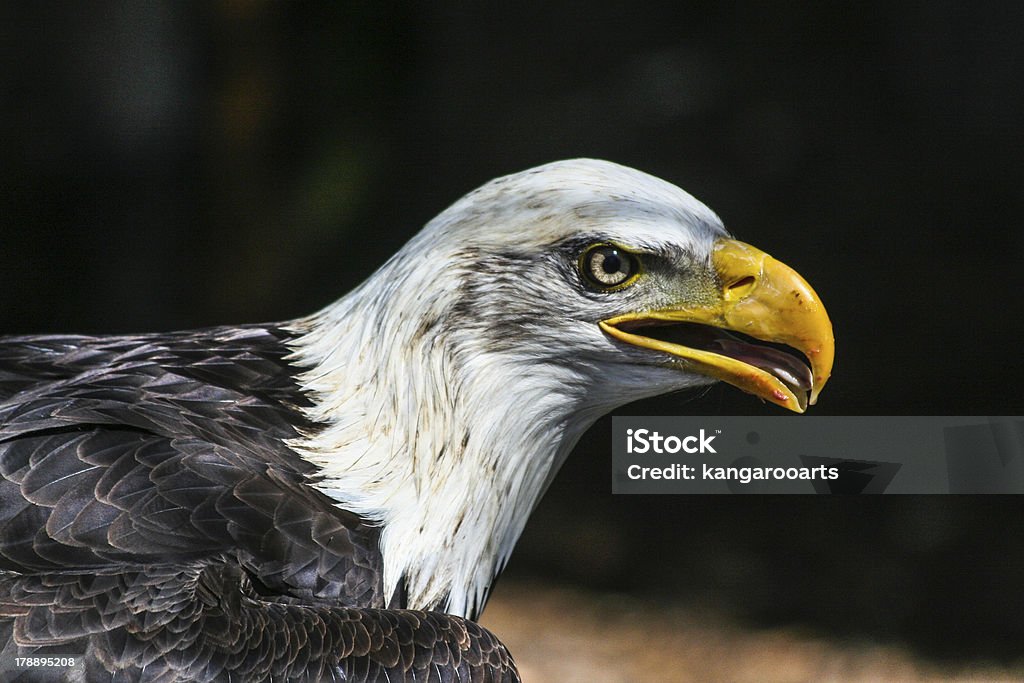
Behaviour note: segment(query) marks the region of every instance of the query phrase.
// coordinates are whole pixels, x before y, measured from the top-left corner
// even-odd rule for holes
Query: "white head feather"
[[[717,215],[686,192],[652,176],[605,161],[576,160],[553,163],[492,181],[456,202],[433,220],[363,284],[336,303],[296,325],[304,333],[295,349],[295,362],[306,369],[300,380],[315,402],[308,415],[326,428],[293,444],[300,454],[323,469],[322,489],[344,507],[381,523],[386,596],[403,581],[410,608],[441,608],[455,614],[473,615],[482,607],[495,575],[502,569],[540,495],[584,431],[602,414],[633,400],[708,382],[706,378],[643,362],[644,351],[624,348],[602,333],[595,322],[638,307],[653,307],[679,293],[639,287],[608,293],[587,288],[576,268],[580,248],[595,242],[612,242],[634,250],[657,252],[698,276],[705,272],[713,240],[726,234]]]

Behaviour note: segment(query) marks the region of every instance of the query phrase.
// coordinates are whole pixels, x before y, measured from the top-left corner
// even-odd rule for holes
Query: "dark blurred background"
[[[495,176],[560,158],[594,156],[634,166],[680,185],[714,208],[737,236],[771,252],[806,276],[826,302],[836,327],[838,360],[833,379],[813,414],[1024,415],[1022,267],[1024,263],[1024,3],[919,3],[546,3],[533,9],[437,0],[430,3],[276,3],[240,0],[200,3],[148,1],[56,4],[5,2],[0,11],[0,332],[132,332],[292,318],[328,304],[366,276],[430,218],[462,194]],[[531,521],[507,574],[687,606],[708,606],[755,626],[794,625],[830,636],[901,644],[930,659],[1011,661],[1024,650],[1024,501],[1014,497],[613,497],[610,493],[610,423],[606,418],[585,438]],[[726,386],[699,395],[681,395],[629,406],[622,413],[776,414],[784,412]]]

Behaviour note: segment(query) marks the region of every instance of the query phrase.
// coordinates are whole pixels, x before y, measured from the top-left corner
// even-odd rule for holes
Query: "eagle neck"
[[[396,594],[405,596],[403,607],[442,610],[474,618],[484,605],[496,575],[501,571],[539,498],[573,446],[598,415],[584,408],[582,384],[569,367],[524,353],[489,349],[469,326],[452,321],[452,288],[416,286],[388,264],[364,285],[325,310],[295,325],[300,332],[293,360],[305,369],[299,380],[314,402],[308,416],[323,428],[296,441],[292,447],[320,468],[318,487],[343,507],[380,523],[384,578],[384,601]],[[418,314],[406,317],[389,314],[412,305]],[[407,292],[416,292],[416,302],[396,300]]]

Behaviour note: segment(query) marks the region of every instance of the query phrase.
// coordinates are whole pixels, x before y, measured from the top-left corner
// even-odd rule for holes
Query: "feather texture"
[[[285,440],[316,428],[299,411],[305,401],[286,362],[288,333],[274,327],[249,327],[130,337],[13,337],[0,344],[0,375],[6,399],[0,406],[0,636],[6,635],[8,656],[38,656],[49,651],[83,654],[88,680],[213,680],[392,680],[517,680],[508,654],[491,635],[471,622],[439,613],[384,609],[402,603],[382,593],[379,528],[340,508],[311,486],[317,469],[285,446]]]

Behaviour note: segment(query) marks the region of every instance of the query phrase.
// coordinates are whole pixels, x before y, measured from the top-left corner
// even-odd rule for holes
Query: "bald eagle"
[[[539,498],[583,432],[601,415],[628,402],[721,380],[798,413],[813,403],[832,370],[832,327],[817,295],[797,273],[755,248],[730,238],[716,214],[678,187],[643,173],[604,161],[572,159],[497,179],[468,194],[438,216],[353,292],[313,315],[288,322],[125,336],[19,336],[0,345],[0,669],[20,657],[75,655],[69,677],[92,681],[336,680],[341,681],[517,681],[515,664],[501,642],[474,622]]]

